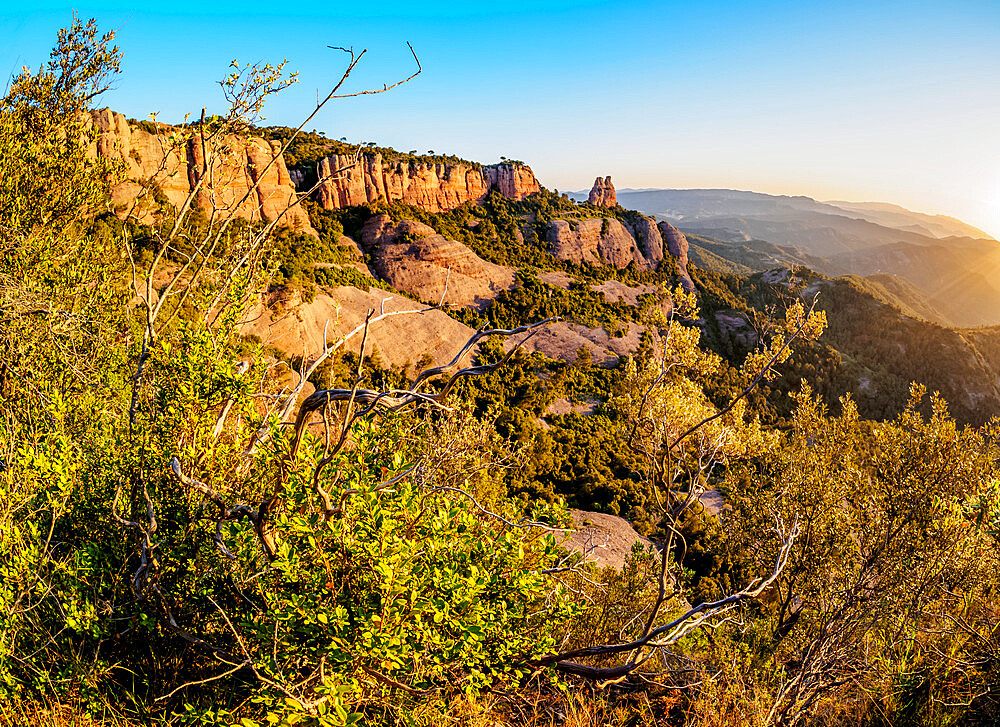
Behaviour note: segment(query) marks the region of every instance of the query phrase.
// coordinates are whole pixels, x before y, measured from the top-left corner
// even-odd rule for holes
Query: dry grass
[[[0,727],[130,727],[130,723],[109,705],[103,705],[102,714],[99,718],[87,713],[88,709],[81,703],[72,701],[56,704],[15,699],[0,700]]]

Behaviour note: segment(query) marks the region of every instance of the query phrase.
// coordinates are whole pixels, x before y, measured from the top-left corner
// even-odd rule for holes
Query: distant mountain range
[[[865,219],[882,225],[939,237],[964,236],[982,239],[993,239],[987,233],[955,218],[943,215],[931,215],[912,211],[898,205],[887,203],[830,201],[826,204],[838,207],[850,213],[861,215]]]
[[[874,278],[881,288],[905,290],[912,309],[940,323],[957,327],[1000,324],[1000,243],[981,230],[951,217],[918,213],[887,203],[821,202],[805,196],[781,196],[727,189],[624,189],[617,192],[618,204],[672,222],[691,237],[691,259],[695,264],[727,272],[749,272],[790,265],[804,265],[828,275],[852,274]],[[571,193],[570,197],[586,199],[586,193]],[[903,279],[892,283],[893,275]]]

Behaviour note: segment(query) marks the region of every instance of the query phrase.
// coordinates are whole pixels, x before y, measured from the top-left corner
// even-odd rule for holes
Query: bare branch
[[[587,657],[611,655],[626,652],[636,652],[646,646],[662,646],[674,644],[689,633],[703,625],[709,619],[731,610],[743,602],[760,595],[777,581],[786,566],[791,548],[799,533],[799,527],[796,520],[783,540],[773,571],[768,578],[754,582],[742,590],[717,601],[702,603],[689,609],[682,615],[666,624],[651,630],[643,636],[630,642],[593,646],[531,659],[528,663],[536,668],[552,665],[561,672],[601,679],[615,678],[629,673],[637,668],[645,659],[631,659],[624,665],[595,671],[592,667],[580,664],[574,660]]]

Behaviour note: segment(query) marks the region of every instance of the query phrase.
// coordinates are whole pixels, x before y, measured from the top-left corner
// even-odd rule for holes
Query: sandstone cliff
[[[692,292],[696,289],[687,269],[689,244],[685,235],[669,223],[663,220],[658,226],[660,233],[670,255],[674,257],[677,261],[683,287],[688,292]]]
[[[546,241],[551,244],[552,254],[559,258],[577,263],[602,264],[623,268],[634,262],[640,269],[655,269],[663,256],[662,241],[659,230],[653,222],[643,217],[634,225],[625,226],[618,219],[606,218],[575,220],[554,220],[550,222],[546,231]]]
[[[147,127],[131,125],[123,115],[106,108],[91,112],[92,122],[97,133],[93,153],[123,162],[127,179],[112,190],[112,200],[118,208],[129,207],[148,184],[153,183],[171,205],[180,206],[197,184],[203,172],[204,156],[200,140],[193,138],[175,142],[171,137],[181,130],[157,123],[154,134]],[[296,200],[296,191],[280,152],[280,143],[256,137],[227,136],[221,140],[221,147],[209,164],[209,179],[202,186],[195,203],[206,208],[215,207],[224,213],[230,211],[240,217],[255,221],[276,219],[291,201]],[[279,225],[295,227],[314,234],[307,213],[299,206],[294,206],[282,216]],[[151,195],[136,211],[140,218],[150,219],[157,205]]]
[[[383,200],[403,202],[433,212],[440,212],[453,209],[467,202],[481,200],[494,188],[509,199],[520,200],[540,191],[540,185],[529,167],[515,163],[482,166],[460,163],[436,163],[413,161],[387,161],[378,153],[362,155],[357,165],[352,166],[352,156],[332,155],[321,160],[316,171],[320,179],[331,177],[322,183],[318,192],[318,200],[325,209],[333,209]]]
[[[592,205],[609,208],[617,206],[616,191],[610,176],[604,178],[598,177],[595,182],[589,194],[588,201]]]
[[[484,307],[500,292],[515,286],[515,269],[494,264],[481,259],[464,244],[445,238],[426,225],[408,219],[395,224],[388,215],[381,214],[371,218],[363,228],[361,246],[370,255],[373,272],[396,288],[423,300],[437,302],[448,287],[445,302],[452,305]]]
[[[653,219],[641,215],[630,227],[638,246],[652,267],[656,267],[663,258],[663,240],[659,229]]]

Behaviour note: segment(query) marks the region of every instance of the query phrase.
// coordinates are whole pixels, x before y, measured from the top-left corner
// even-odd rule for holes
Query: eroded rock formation
[[[375,273],[394,287],[422,300],[437,302],[448,288],[445,302],[452,305],[483,307],[499,293],[514,286],[516,279],[515,270],[488,262],[480,258],[462,243],[447,239],[428,226],[412,220],[406,220],[396,223],[387,215],[383,214],[371,218],[362,229],[361,247],[371,256],[371,267]]]
[[[696,289],[687,269],[689,244],[684,234],[668,222],[663,221],[658,224],[660,233],[670,255],[676,259],[683,287],[688,292],[692,292]]]
[[[513,163],[484,166],[468,164],[425,163],[413,161],[387,161],[379,154],[363,154],[355,166],[351,156],[333,155],[320,160],[317,171],[320,178],[331,177],[322,183],[318,192],[318,200],[324,208],[333,209],[383,200],[404,202],[432,212],[440,212],[453,209],[467,202],[482,200],[494,187],[509,199],[520,200],[540,191],[540,186],[529,166]]]
[[[548,224],[546,239],[556,257],[577,263],[602,264],[623,268],[634,262],[640,269],[654,269],[662,258],[662,241],[656,226],[644,218],[642,224],[627,227],[615,218],[600,218],[579,220],[554,220]],[[636,238],[637,233],[642,241],[642,248]]]
[[[610,176],[602,178],[600,177],[596,178],[595,182],[589,194],[588,201],[590,204],[601,207],[610,208],[617,206],[616,192]]]
[[[658,227],[653,219],[641,215],[630,227],[638,246],[652,267],[656,267],[663,258],[663,241]]]
[[[658,223],[644,216],[637,216],[625,224],[614,218],[605,218],[574,220],[552,220],[546,230],[546,240],[551,246],[552,255],[579,264],[609,265],[622,269],[633,263],[641,270],[652,270],[657,268],[667,253],[676,259],[682,286],[688,293],[696,290],[687,268],[689,244],[684,234],[667,222]]]
[[[179,138],[181,130],[157,123],[154,133],[141,126],[134,126],[121,114],[106,108],[92,112],[91,119],[97,132],[94,153],[124,162],[127,179],[112,189],[112,201],[120,210],[129,207],[150,184],[155,185],[169,204],[179,207],[198,183],[204,168],[204,156],[200,138]],[[196,204],[255,221],[280,219],[279,224],[299,228],[314,234],[306,213],[298,204],[280,215],[296,197],[296,191],[280,152],[280,143],[256,137],[223,137],[219,151],[210,159],[208,179],[202,186],[196,199]],[[155,195],[151,194],[137,206],[136,213],[141,218],[150,219],[157,206]]]

